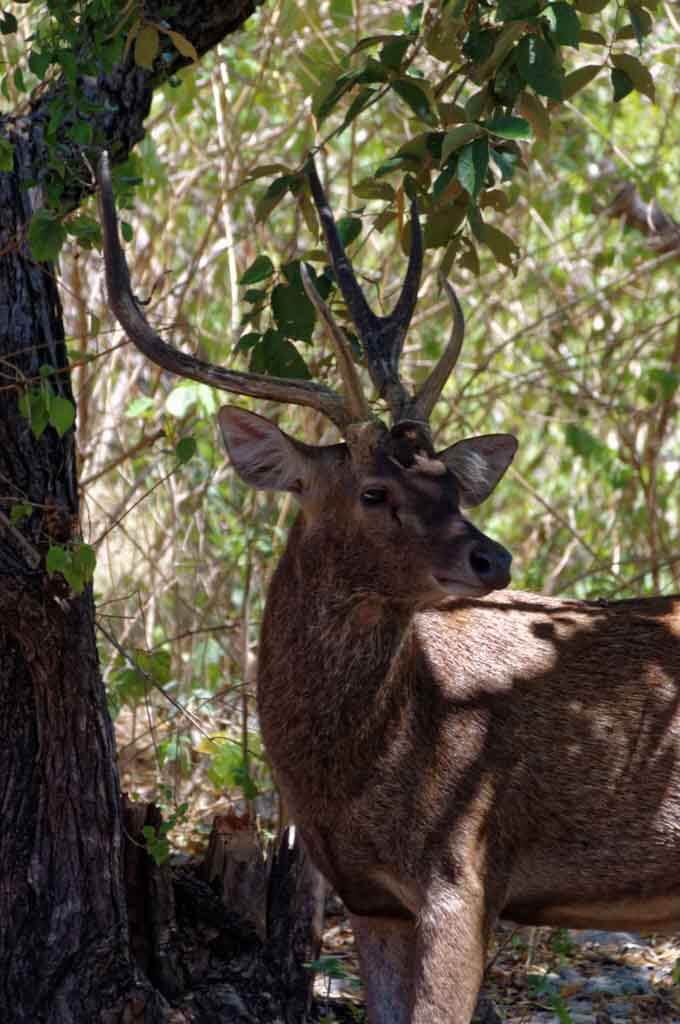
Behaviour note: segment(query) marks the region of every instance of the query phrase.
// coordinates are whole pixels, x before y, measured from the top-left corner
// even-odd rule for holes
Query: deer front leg
[[[421,912],[418,922],[415,955],[413,1006],[410,1024],[470,1024],[475,1007],[484,969],[486,945],[486,932],[483,903],[480,892],[460,891],[456,888],[438,888]]]
[[[412,985],[414,954],[416,936],[415,922],[407,920],[349,915],[358,949],[366,1007],[367,1024],[409,1024],[411,1017]]]

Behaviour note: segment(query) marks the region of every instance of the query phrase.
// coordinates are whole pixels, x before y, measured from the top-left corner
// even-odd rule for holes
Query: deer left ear
[[[224,406],[219,410],[218,419],[223,438],[233,466],[244,481],[257,489],[268,490],[290,491],[299,495],[303,491],[309,472],[311,458],[305,453],[312,451],[287,435],[274,424],[259,415],[234,407]]]
[[[484,501],[492,492],[512,461],[518,446],[518,440],[510,434],[494,434],[465,439],[438,453],[436,457],[443,462],[455,477],[460,489],[460,502],[463,507],[475,507]]]

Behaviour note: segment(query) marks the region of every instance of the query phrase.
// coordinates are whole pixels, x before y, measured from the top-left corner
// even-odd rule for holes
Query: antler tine
[[[325,325],[334,349],[338,367],[344,385],[347,409],[355,420],[360,422],[372,419],[372,414],[362,386],[344,334],[334,318],[329,307],[320,296],[310,276],[306,264],[302,261],[300,267],[302,281],[307,295],[315,307]]]
[[[462,346],[465,330],[465,322],[463,313],[455,291],[448,281],[442,277],[441,282],[453,311],[454,323],[448,343],[438,362],[415,397],[413,406],[416,418],[428,421],[432,411],[458,359]]]
[[[132,293],[128,266],[120,243],[108,153],[103,152],[98,165],[99,200],[108,297],[111,308],[129,338],[142,353],[162,368],[183,377],[193,379],[231,393],[284,403],[307,406],[315,409],[327,417],[343,432],[355,418],[335,392],[319,383],[228,370],[186,354],[167,343],[151,328]]]
[[[401,419],[403,412],[412,401],[399,376],[399,364],[403,343],[416,303],[422,269],[422,239],[415,198],[411,205],[412,222],[411,245],[408,268],[399,298],[391,314],[386,317],[378,317],[369,307],[338,233],[334,218],[316,170],[313,158],[309,157],[308,172],[312,194],[323,228],[333,269],[341,291],[365,349],[369,373],[379,395],[385,398],[395,421]]]
[[[312,194],[325,235],[329,254],[335,276],[352,318],[362,338],[369,336],[380,328],[380,319],[371,311],[356,277],[339,235],[333,214],[329,205],[312,157],[309,158],[308,175]]]
[[[399,298],[390,315],[385,319],[391,326],[395,334],[395,342],[392,348],[393,356],[396,360],[395,368],[397,368],[405,336],[417,304],[419,288],[422,274],[423,256],[423,249],[422,232],[419,219],[416,199],[414,197],[411,201],[411,243],[407,271]]]

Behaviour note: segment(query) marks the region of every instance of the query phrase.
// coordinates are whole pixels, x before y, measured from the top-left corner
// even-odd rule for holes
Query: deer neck
[[[370,565],[371,552],[357,550],[350,537],[335,533],[332,538],[310,535],[299,520],[292,529],[286,550],[271,582],[263,626],[258,677],[258,700],[265,742],[276,765],[294,762],[302,749],[311,758],[310,736],[314,736],[314,749],[330,766],[338,752],[335,747],[341,743],[346,758],[349,736],[373,758],[376,751],[372,741],[383,735],[409,684],[413,642],[413,608],[403,602],[386,600],[378,595],[374,584],[377,567]]]

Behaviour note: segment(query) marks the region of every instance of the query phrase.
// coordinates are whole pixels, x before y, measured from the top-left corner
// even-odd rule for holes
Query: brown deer
[[[279,786],[312,856],[352,912],[371,1024],[468,1024],[482,979],[488,935],[500,916],[522,923],[659,930],[680,923],[680,598],[600,602],[561,601],[507,590],[511,555],[472,526],[459,509],[476,506],[490,494],[513,457],[517,442],[506,434],[472,438],[435,452],[427,422],[461,347],[464,318],[451,288],[454,329],[439,363],[415,396],[399,379],[399,355],[417,297],[422,260],[421,233],[413,205],[411,251],[404,286],[391,316],[377,317],[369,308],[345,254],[315,169],[309,177],[337,281],[360,337],[370,378],[391,414],[391,428],[373,418],[341,330],[307,279],[307,289],[334,342],[345,398],[318,384],[228,371],[184,355],[165,343],[149,326],[132,294],[118,235],[107,163],[100,170],[107,282],[110,304],[129,337],[151,359],[168,370],[236,393],[311,406],[335,423],[346,442],[319,448],[295,440],[261,417],[235,408],[223,408],[218,417],[232,464],[249,485],[294,493],[301,509],[270,587],[261,638],[257,697],[262,731]]]

